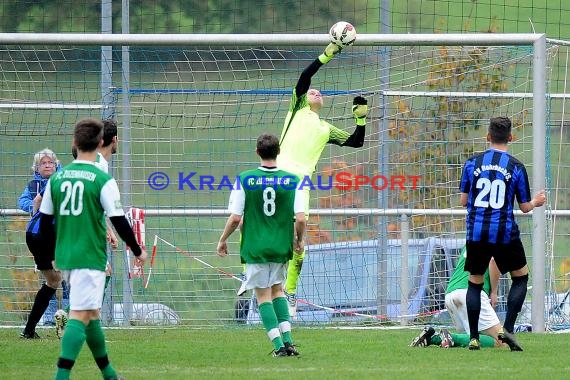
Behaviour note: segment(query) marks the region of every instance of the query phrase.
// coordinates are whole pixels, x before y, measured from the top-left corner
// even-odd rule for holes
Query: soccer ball
[[[345,47],[353,44],[355,40],[357,35],[356,30],[353,25],[347,22],[343,21],[339,21],[332,26],[329,32],[331,42],[341,47]]]

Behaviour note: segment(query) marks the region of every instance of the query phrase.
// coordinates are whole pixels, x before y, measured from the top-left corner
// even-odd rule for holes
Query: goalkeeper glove
[[[353,101],[352,112],[355,118],[357,126],[364,126],[366,123],[366,117],[368,112],[368,108],[367,101],[364,97],[360,96],[356,96]]]
[[[328,63],[334,56],[342,51],[341,47],[333,43],[329,43],[322,54],[319,57],[320,62],[324,64]]]

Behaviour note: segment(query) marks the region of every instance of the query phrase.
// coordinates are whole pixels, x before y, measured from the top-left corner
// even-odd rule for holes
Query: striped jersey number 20
[[[503,180],[496,179],[491,182],[488,178],[479,178],[476,184],[476,188],[481,190],[478,194],[475,200],[474,205],[476,207],[480,207],[485,208],[490,207],[494,209],[499,209],[503,207],[505,200],[505,194],[506,186]],[[488,200],[483,200],[487,197],[488,195]]]
[[[275,192],[274,188],[270,187],[268,187],[263,190],[263,211],[266,216],[272,216],[274,215],[276,210],[275,198]]]
[[[83,209],[83,200],[84,186],[83,182],[79,181],[73,183],[70,181],[64,181],[60,187],[60,191],[64,194],[64,198],[60,206],[60,215],[70,215],[77,216],[81,214]]]

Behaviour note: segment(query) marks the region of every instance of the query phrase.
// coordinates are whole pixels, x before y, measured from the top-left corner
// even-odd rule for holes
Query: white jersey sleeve
[[[230,213],[237,215],[243,215],[245,204],[245,192],[240,184],[237,180],[234,184],[233,189],[230,195],[229,204],[228,209]]]
[[[120,193],[115,179],[112,178],[108,181],[107,181],[101,190],[100,201],[108,217],[123,216],[124,214],[120,198]]]
[[[54,215],[54,208],[52,199],[51,194],[51,187],[50,182],[52,182],[48,180],[41,203],[40,208],[40,212],[47,215]]]
[[[97,158],[95,162],[95,165],[100,169],[106,173],[108,174],[109,172],[109,166],[108,162],[101,153],[97,152]]]
[[[294,213],[306,212],[305,211],[305,191],[297,187],[295,191],[294,208]]]

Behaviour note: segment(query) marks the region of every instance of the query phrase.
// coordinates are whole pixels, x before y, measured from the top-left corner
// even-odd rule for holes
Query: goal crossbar
[[[0,44],[11,45],[98,45],[102,46],[111,45],[126,45],[130,46],[141,45],[149,46],[153,45],[168,46],[218,46],[223,45],[260,46],[283,45],[302,46],[321,45],[329,42],[329,34],[108,34],[88,33],[84,34],[72,33],[0,33]],[[540,40],[545,38],[545,34],[517,33],[492,34],[488,33],[458,33],[456,34],[359,34],[355,43],[359,46],[403,46],[480,45],[493,46],[504,45],[531,45]]]

